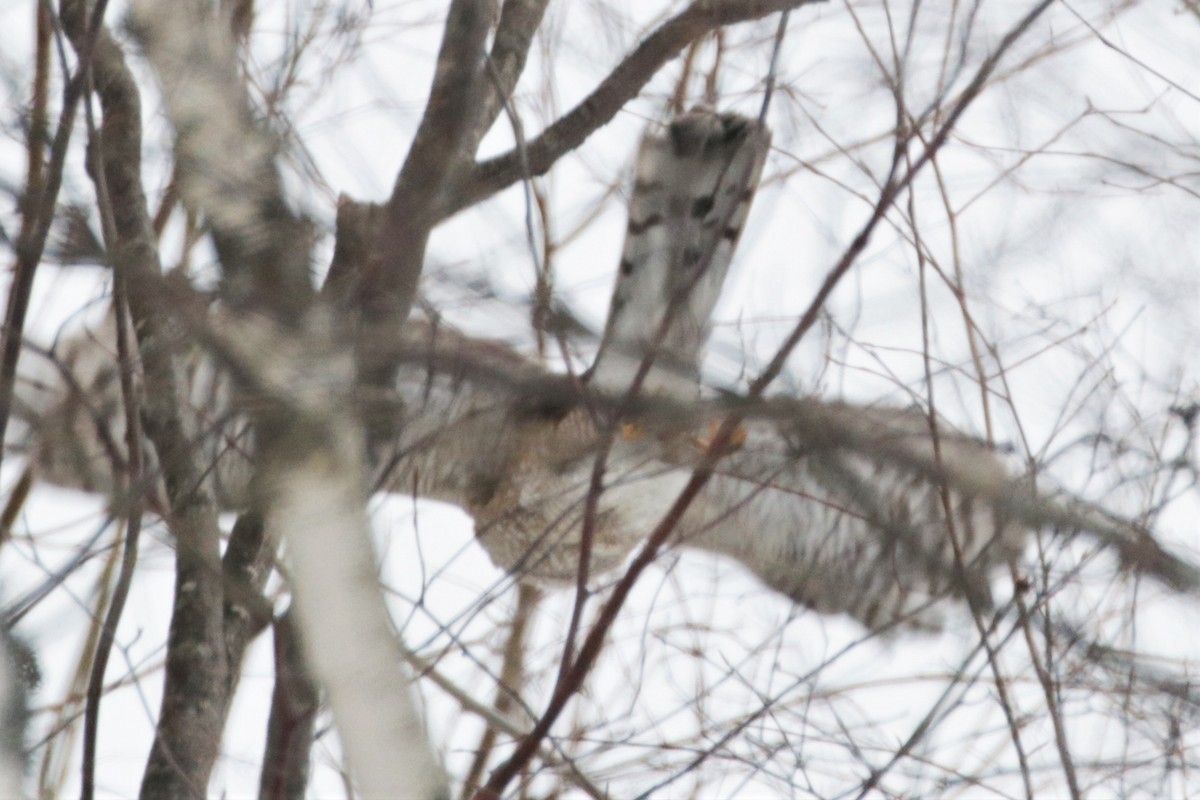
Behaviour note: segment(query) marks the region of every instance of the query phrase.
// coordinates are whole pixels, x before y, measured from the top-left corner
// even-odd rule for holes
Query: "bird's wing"
[[[936,452],[928,417],[916,411],[884,407],[869,407],[809,400],[794,405],[794,417],[747,420],[743,447],[726,458],[681,526],[684,544],[734,556],[771,587],[818,611],[848,613],[871,628],[899,621],[937,628],[941,611],[939,598],[965,596],[982,607],[989,603],[988,574],[1020,553],[1028,532],[1023,526],[1009,524],[994,510],[994,497],[1014,485],[1006,467],[989,447],[944,425],[938,427]]]

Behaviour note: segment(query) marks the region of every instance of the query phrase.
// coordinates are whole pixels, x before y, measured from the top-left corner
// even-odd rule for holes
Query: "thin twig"
[[[3,349],[0,355],[0,441],[4,440],[10,415],[17,367],[35,273],[40,263],[53,222],[71,135],[73,130],[79,102],[85,89],[95,43],[99,32],[107,0],[98,0],[86,32],[78,44],[76,73],[66,83],[63,93],[63,102],[44,177],[31,168],[29,175],[42,178],[39,186],[27,186],[21,229],[16,242],[17,261],[14,267],[3,331]]]
[[[84,720],[83,756],[81,766],[81,798],[91,800],[95,791],[95,765],[100,707],[104,685],[104,678],[119,623],[124,611],[136,568],[143,507],[144,446],[140,418],[140,393],[135,381],[136,351],[130,337],[129,283],[128,264],[124,260],[114,263],[116,313],[115,318],[119,374],[128,456],[128,469],[122,493],[127,495],[127,517],[121,565],[97,645],[88,686]],[[112,200],[108,191],[106,156],[103,140],[96,125],[89,97],[84,97],[84,112],[95,165],[93,173],[105,245],[111,251],[121,239],[116,226]],[[90,70],[88,76],[88,95],[93,90]],[[93,28],[99,28],[98,20],[92,19]],[[93,13],[103,13],[99,5]]]

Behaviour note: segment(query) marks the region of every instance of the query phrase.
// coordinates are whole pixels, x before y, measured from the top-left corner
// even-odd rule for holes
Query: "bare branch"
[[[383,213],[382,226],[378,232],[378,260],[368,261],[365,273],[355,277],[355,307],[366,314],[368,324],[402,324],[411,305],[424,262],[425,248],[430,231],[439,219],[431,212],[444,204],[458,182],[465,166],[471,162],[480,136],[481,100],[485,86],[482,69],[485,42],[491,19],[492,0],[453,0],[447,17],[431,90],[425,113]],[[390,373],[391,365],[371,366],[369,353],[365,373]]]
[[[308,783],[310,757],[319,705],[319,690],[308,671],[298,632],[290,610],[274,623],[275,665],[275,686],[272,697],[259,791],[260,800],[300,800],[305,797]]]
[[[18,363],[30,297],[37,268],[41,261],[52,224],[79,102],[86,86],[93,46],[103,12],[93,17],[94,23],[87,34],[77,45],[80,57],[76,72],[66,84],[63,91],[63,103],[54,137],[51,143],[49,161],[45,169],[29,167],[21,228],[16,243],[17,262],[14,267],[14,279],[10,287],[4,323],[2,352],[0,356],[0,442],[7,430]],[[49,47],[48,14],[39,11],[40,47]],[[41,143],[36,140],[39,130],[30,130],[30,159],[41,162]],[[48,59],[48,51],[39,56],[44,61]],[[41,75],[40,81],[48,81],[48,75]],[[35,114],[39,118],[45,113],[43,109]]]
[[[136,375],[138,362],[135,358],[130,311],[128,261],[119,259],[114,262],[116,343],[128,459],[127,485],[121,488],[127,497],[127,520],[120,568],[105,618],[99,632],[86,701],[81,786],[81,797],[91,800],[95,790],[95,760],[99,727],[100,702],[103,694],[105,673],[135,573],[144,504],[144,443],[140,418],[142,398],[140,376]],[[93,174],[105,241],[114,248],[123,242],[117,231],[114,208],[107,181],[108,172],[103,143],[96,126],[90,102],[84,103],[89,139],[93,144]],[[137,198],[125,192],[120,199],[134,206],[126,209],[135,216],[143,209],[136,208]],[[108,105],[118,118],[125,109],[111,101]],[[113,57],[113,52],[97,54],[97,60]],[[101,50],[112,43],[103,42]]]
[[[487,82],[487,92],[482,102],[481,122],[477,127],[478,134],[482,135],[491,127],[510,100],[525,66],[529,50],[550,0],[505,0],[501,12],[489,58],[492,66],[494,79]]]
[[[806,5],[818,0],[700,0],[666,22],[652,33],[608,75],[606,79],[582,102],[525,145],[525,156],[529,175],[538,176],[546,173],[558,158],[582,144],[589,136],[613,118],[628,101],[635,97],[657,72],[691,42],[723,26],[761,18],[773,13]],[[526,176],[521,153],[514,150],[479,164],[473,176],[463,185],[463,191],[442,209],[442,216],[449,216],[486,198]]]
[[[867,246],[876,227],[899,195],[945,144],[958,121],[976,99],[1002,58],[1038,18],[1053,4],[1054,0],[1041,0],[1007,33],[996,48],[980,66],[954,106],[918,158],[914,160],[901,177],[894,179],[904,150],[907,146],[906,137],[897,134],[895,152],[890,172],[871,216],[836,265],[830,270],[813,300],[772,360],[750,386],[749,395],[756,396],[778,377],[794,348],[815,323],[821,310],[834,289]],[[903,130],[903,125],[898,125],[898,130]]]

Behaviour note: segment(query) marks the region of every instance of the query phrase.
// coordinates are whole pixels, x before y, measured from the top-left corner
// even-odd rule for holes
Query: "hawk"
[[[771,135],[761,121],[697,108],[642,140],[629,208],[629,221],[609,315],[593,366],[580,380],[554,374],[504,344],[472,338],[430,321],[411,320],[401,334],[405,359],[396,380],[395,402],[404,421],[372,446],[379,459],[378,488],[455,503],[473,516],[478,540],[496,565],[524,582],[563,583],[577,580],[584,525],[591,524],[591,575],[616,569],[658,524],[707,452],[705,437],[724,406],[706,395],[699,375],[710,320],[766,160]],[[777,592],[819,612],[848,614],[871,629],[895,624],[938,628],[948,603],[965,599],[981,608],[990,602],[989,575],[1021,554],[1028,530],[1006,522],[991,504],[1012,482],[993,449],[918,410],[807,399],[773,398],[742,414],[736,449],[726,455],[673,531],[675,545],[732,556]],[[111,341],[100,335],[78,337],[59,349],[61,372],[50,370],[24,384],[23,411],[36,422],[30,463],[43,480],[99,491],[112,491],[124,444]],[[252,468],[253,430],[232,408],[227,376],[198,348],[186,367],[192,435],[210,459],[213,490],[226,508],[244,507]],[[587,510],[601,452],[604,466],[590,523]]]
[[[770,134],[759,121],[698,109],[674,120],[662,135],[647,134],[638,155],[626,237],[605,330],[594,365],[585,376],[583,401],[540,405],[518,391],[500,400],[494,387],[465,393],[458,379],[432,370],[399,385],[410,413],[406,441],[422,442],[398,462],[391,485],[460,505],[474,517],[477,537],[496,565],[528,581],[575,582],[592,472],[601,446],[610,447],[592,532],[591,565],[597,573],[617,567],[667,513],[701,458],[708,421],[699,417],[694,425],[628,425],[605,432],[606,412],[644,395],[674,403],[676,412],[701,398],[700,363],[709,323],[767,155]],[[794,417],[748,420],[739,432],[740,445],[687,510],[675,531],[677,544],[731,556],[790,599],[824,613],[847,613],[871,628],[898,623],[937,628],[949,597],[989,604],[988,575],[1020,554],[1027,535],[971,493],[1005,486],[1010,476],[990,447],[912,410],[809,401],[793,404]],[[418,352],[440,352],[438,363],[470,364],[463,374],[489,367],[499,374],[535,376],[540,370],[506,353],[485,351],[473,340],[431,330]],[[951,486],[936,475],[972,476]],[[604,409],[586,401],[589,394],[607,399]],[[448,426],[435,410],[454,407]]]

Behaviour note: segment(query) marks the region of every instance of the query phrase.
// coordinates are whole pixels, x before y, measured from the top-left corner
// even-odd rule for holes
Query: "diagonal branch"
[[[549,0],[506,0],[503,6],[491,50],[488,57],[492,65],[494,80],[485,82],[487,92],[482,100],[482,110],[477,132],[481,136],[493,125],[514,91],[525,66],[530,46],[543,18]]]
[[[868,244],[875,229],[897,197],[945,144],[960,118],[978,97],[1001,59],[1037,19],[1053,4],[1054,0],[1040,0],[1004,37],[993,52],[985,59],[933,137],[900,178],[895,177],[905,143],[900,129],[897,134],[897,147],[889,175],[871,216],[838,263],[827,275],[810,305],[771,361],[750,387],[750,395],[757,395],[778,377],[795,347],[816,322],[826,301]]]
[[[629,100],[633,99],[661,68],[691,42],[723,26],[762,18],[776,12],[799,7],[819,0],[700,0],[663,24],[639,44],[588,97],[535,138],[526,143],[523,154],[515,150],[480,163],[462,191],[441,209],[442,216],[449,216],[475,204],[521,179],[546,173],[558,158],[582,144],[590,135],[612,119]]]
[[[84,90],[98,27],[93,26],[77,41],[78,65],[76,72],[66,84],[56,132],[50,146],[49,160],[44,169],[32,166],[34,161],[41,165],[43,145],[35,138],[42,133],[41,126],[32,124],[30,132],[28,179],[22,205],[22,221],[15,248],[17,257],[6,310],[0,359],[0,441],[4,440],[11,410],[18,361],[35,274],[43,256],[51,228],[79,102]],[[38,21],[39,73],[36,79],[39,97],[35,97],[34,120],[44,121],[49,53],[49,15],[39,3]]]

